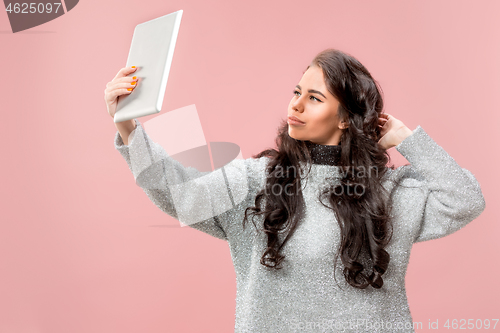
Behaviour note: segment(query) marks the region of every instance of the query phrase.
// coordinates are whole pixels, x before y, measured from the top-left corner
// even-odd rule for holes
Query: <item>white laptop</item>
[[[137,25],[134,31],[126,66],[137,66],[137,70],[132,73],[131,76],[137,76],[139,81],[137,85],[130,94],[122,95],[118,97],[116,112],[114,118],[115,123],[153,114],[160,112],[162,105],[174,51],[182,16],[183,10],[177,11]]]

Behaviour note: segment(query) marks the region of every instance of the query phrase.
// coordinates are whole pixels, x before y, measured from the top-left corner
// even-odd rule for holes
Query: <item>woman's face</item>
[[[316,66],[310,66],[303,75],[299,83],[294,90],[294,95],[291,100],[288,109],[288,113],[289,135],[294,139],[311,142],[324,145],[338,145],[345,123],[341,123],[337,115],[339,103],[337,99],[329,93],[325,83],[323,73],[321,68]],[[293,116],[297,118],[304,124],[294,124],[289,118]]]

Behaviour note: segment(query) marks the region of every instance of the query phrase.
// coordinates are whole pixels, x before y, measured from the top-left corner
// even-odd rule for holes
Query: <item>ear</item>
[[[347,121],[341,121],[340,125],[339,123],[339,128],[341,129],[345,129],[349,126]]]

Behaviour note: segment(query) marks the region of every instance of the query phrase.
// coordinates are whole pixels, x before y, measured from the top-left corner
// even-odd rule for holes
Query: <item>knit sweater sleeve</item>
[[[407,184],[406,189],[397,189],[407,191],[408,204],[404,213],[408,216],[415,214],[421,214],[413,238],[414,243],[440,238],[457,231],[479,216],[485,210],[485,201],[479,183],[473,174],[468,170],[459,166],[455,160],[425,132],[421,126],[417,126],[413,133],[395,147],[410,163],[397,169],[395,173],[400,175],[401,184]],[[411,212],[416,207],[423,207],[415,212]]]
[[[137,185],[142,188],[152,202],[164,212],[175,218],[183,224],[199,230],[217,238],[228,241],[227,231],[228,225],[222,225],[218,216],[224,213],[230,213],[238,207],[244,207],[240,203],[247,200],[250,192],[249,185],[249,180],[253,177],[257,167],[263,168],[262,160],[258,163],[253,159],[235,159],[224,166],[213,171],[202,172],[192,167],[186,167],[181,163],[170,156],[162,146],[152,141],[139,121],[135,119],[136,127],[129,136],[129,143],[125,146],[118,131],[115,136],[114,145],[128,164]]]

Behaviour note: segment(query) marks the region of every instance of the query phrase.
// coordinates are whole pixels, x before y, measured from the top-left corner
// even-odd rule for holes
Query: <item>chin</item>
[[[305,139],[304,139],[302,135],[298,134],[297,131],[292,130],[294,129],[289,128],[288,133],[291,138],[298,140],[307,140]]]

